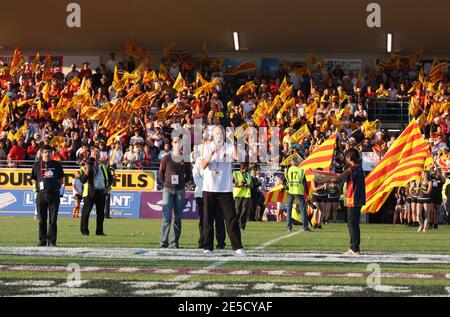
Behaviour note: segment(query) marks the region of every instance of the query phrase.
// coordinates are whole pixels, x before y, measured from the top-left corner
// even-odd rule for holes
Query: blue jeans
[[[302,217],[303,229],[307,229],[309,227],[308,224],[308,218],[303,195],[292,195],[288,193],[287,198],[287,204],[288,202],[287,211],[287,226],[289,230],[291,230],[293,226],[292,213],[294,198],[297,198],[298,204],[298,206],[302,214]]]
[[[163,213],[162,222],[161,234],[160,241],[160,245],[162,248],[166,248],[170,245],[168,240],[170,229],[172,222],[172,210],[174,215],[174,221],[173,226],[172,239],[171,244],[176,247],[180,246],[179,245],[179,240],[181,232],[181,225],[182,213],[184,209],[186,204],[185,195],[185,190],[175,190],[164,188],[163,190],[162,213]]]

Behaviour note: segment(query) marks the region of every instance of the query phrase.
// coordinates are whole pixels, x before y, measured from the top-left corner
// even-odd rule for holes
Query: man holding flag
[[[346,151],[345,155],[347,163],[349,166],[338,178],[338,182],[346,181],[347,183],[346,199],[347,203],[347,225],[349,230],[350,240],[350,249],[344,254],[349,255],[360,255],[360,226],[359,228],[361,213],[361,209],[366,203],[365,178],[363,170],[360,161],[361,156],[358,150],[354,148],[352,148]]]

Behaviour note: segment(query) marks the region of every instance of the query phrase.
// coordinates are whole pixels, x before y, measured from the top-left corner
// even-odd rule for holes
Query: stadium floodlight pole
[[[239,37],[238,32],[233,32],[234,45],[235,51],[239,51],[240,49],[239,41]]]
[[[387,53],[392,53],[392,47],[393,39],[393,35],[390,31],[388,34],[387,32]]]

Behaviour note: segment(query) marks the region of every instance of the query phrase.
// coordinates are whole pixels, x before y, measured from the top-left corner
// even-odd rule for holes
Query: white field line
[[[204,275],[208,274],[208,270],[216,269],[224,264],[228,262],[233,261],[236,259],[246,257],[244,256],[233,256],[223,260],[222,259],[215,262],[200,270],[204,271]],[[293,233],[271,240],[266,242],[259,246],[253,249],[256,251],[263,250],[263,249],[280,241],[294,236],[299,234],[301,232],[299,231]],[[186,281],[192,276],[190,275],[180,275],[171,280],[172,281],[178,282],[182,281]],[[208,256],[204,256],[204,260],[208,260]]]
[[[286,236],[269,241],[253,250],[249,250],[245,256],[236,256],[234,252],[230,251],[215,251],[213,256],[207,256],[203,255],[203,250],[192,250],[188,249],[170,250],[151,249],[81,248],[60,248],[46,249],[30,247],[0,247],[0,256],[3,255],[43,257],[70,257],[91,258],[156,260],[187,261],[203,261],[208,260],[216,262],[203,269],[212,269],[217,267],[224,263],[231,261],[236,262],[286,262],[331,263],[355,263],[368,264],[372,263],[421,264],[450,264],[450,254],[403,254],[399,253],[383,254],[364,254],[360,256],[346,256],[340,253],[296,252],[287,252],[263,251],[264,248],[279,241],[290,237],[298,233],[297,232]]]

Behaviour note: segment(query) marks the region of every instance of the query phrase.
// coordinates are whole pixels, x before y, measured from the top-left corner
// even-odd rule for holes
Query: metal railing
[[[403,124],[407,125],[410,121],[410,117],[409,110],[410,101],[408,100],[391,101],[388,99],[371,98],[366,101],[366,106],[368,115],[368,119],[371,121],[378,119],[383,123],[388,123]]]
[[[0,160],[0,168],[21,168],[25,169],[27,168],[31,169],[36,161],[28,160],[20,161]],[[151,162],[149,166],[145,166],[133,168],[129,168],[123,165],[119,164],[117,167],[118,170],[133,170],[154,171],[158,171],[160,164],[159,162]],[[80,166],[78,162],[72,161],[61,161],[63,169],[74,169]],[[270,167],[272,171],[274,170],[273,166],[266,164],[262,163],[258,163],[258,166],[266,169]],[[233,163],[233,170],[240,170],[240,163]],[[280,167],[277,171],[281,171]]]

